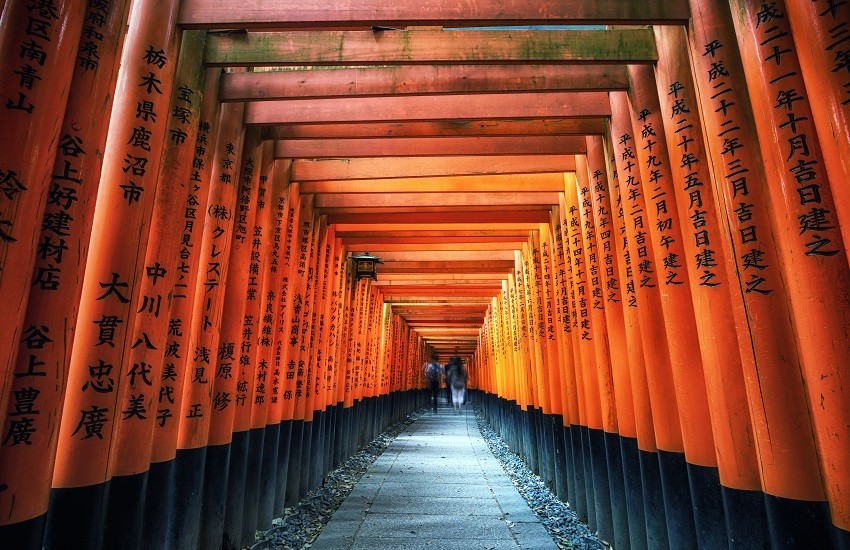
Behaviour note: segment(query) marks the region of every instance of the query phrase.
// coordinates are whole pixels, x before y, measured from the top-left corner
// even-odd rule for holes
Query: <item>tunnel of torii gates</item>
[[[390,424],[427,404],[421,365],[432,357],[463,356],[468,361],[473,398],[486,418],[551,489],[616,548],[847,548],[850,543],[850,185],[850,3],[836,0],[507,0],[451,1],[9,0],[0,3],[0,411],[0,546],[7,548],[236,548],[322,482],[322,477]],[[350,257],[366,251],[381,258],[377,280],[354,277]]]

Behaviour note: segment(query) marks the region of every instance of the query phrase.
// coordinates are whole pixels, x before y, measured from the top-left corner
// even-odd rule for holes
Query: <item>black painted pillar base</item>
[[[628,548],[630,544],[630,530],[625,483],[623,475],[623,469],[621,449],[621,437],[615,433],[603,432],[604,443],[606,452],[611,517],[613,529],[613,539],[607,539],[617,548]]]
[[[727,528],[728,546],[730,550],[770,550],[770,534],[768,528],[765,507],[764,496],[761,491],[747,491],[729,488],[721,487],[725,519]]]
[[[8,544],[9,548],[25,550],[41,550],[44,537],[44,531],[47,520],[47,513],[28,520],[12,524],[0,526],[0,540],[4,545]]]
[[[106,502],[109,482],[77,488],[51,489],[50,499],[44,541],[44,548],[50,550],[81,548],[99,549],[102,545],[106,516]]]
[[[589,437],[592,460],[593,492],[593,502],[595,510],[596,529],[602,539],[613,543],[614,535],[608,463],[604,430],[588,428],[586,433]]]
[[[227,504],[231,443],[221,445],[211,445],[207,447],[207,454],[204,475],[200,525],[199,548],[218,548],[222,545]]]
[[[291,507],[298,503],[299,499],[299,492],[301,469],[301,454],[304,423],[302,420],[293,420],[292,423],[290,447],[285,498],[285,507]]]
[[[832,536],[835,547],[838,550],[850,550],[850,531],[842,529],[838,527],[833,525],[832,530]]]
[[[728,542],[726,534],[727,528],[723,511],[723,502],[718,469],[714,467],[706,467],[687,463],[689,484],[693,506],[696,534],[699,548],[728,548]]]
[[[298,496],[297,502],[300,502],[306,495],[309,491],[310,487],[310,474],[312,467],[312,450],[314,421],[306,422],[305,420],[302,435],[302,440],[300,461],[295,466],[302,471],[299,477]]]
[[[197,550],[200,528],[202,495],[206,456],[206,446],[194,449],[178,449],[175,460],[173,492],[174,512],[174,521],[169,526],[169,532],[170,550]]]
[[[555,493],[559,500],[564,502],[568,501],[568,486],[567,475],[568,467],[564,444],[564,438],[563,415],[554,415],[552,419],[553,444],[555,476]]]
[[[657,452],[639,450],[639,457],[643,497],[643,506],[645,521],[647,546],[651,549],[668,550],[670,546],[668,533],[659,457]]]
[[[242,530],[242,513],[245,502],[246,472],[248,455],[249,435],[248,431],[233,432],[230,447],[230,454],[227,478],[227,487],[226,508],[224,520],[224,527],[221,548],[228,550],[240,547]]]
[[[659,450],[658,453],[669,541],[672,549],[679,550],[694,550],[698,548],[691,495],[689,487],[688,470],[684,454]]]
[[[143,521],[147,487],[148,471],[134,475],[122,476],[115,476],[110,481],[107,502],[106,520],[104,536],[104,548],[120,548],[124,550],[135,550],[139,548]]]
[[[571,499],[571,503],[579,519],[587,524],[589,519],[586,493],[589,487],[586,482],[585,452],[582,434],[582,427],[579,425],[573,425],[570,429],[570,450],[572,454],[573,476],[574,497]]]
[[[174,512],[174,496],[173,492],[175,460],[168,461],[151,464],[148,473],[147,488],[144,511],[143,526],[140,544],[142,549],[167,547],[169,528]]]
[[[244,504],[242,508],[241,533],[239,540],[243,545],[254,540],[254,535],[257,529],[257,518],[261,487],[266,482],[261,479],[265,433],[265,427],[248,430],[248,448],[245,478]],[[272,479],[272,488],[274,483]]]
[[[629,547],[633,550],[640,550],[648,548],[647,544],[646,521],[644,512],[643,485],[640,461],[640,454],[637,440],[633,438],[620,437],[620,449],[624,483],[626,508],[628,517],[629,535]]]
[[[324,411],[317,411],[314,413],[313,428],[313,436],[311,442],[311,465],[310,476],[308,486],[308,491],[313,489],[319,486],[324,476],[324,458],[325,454],[324,450],[325,424],[325,416]]]
[[[276,467],[277,472],[276,477],[273,516],[275,518],[282,517],[285,506],[285,502],[288,478],[289,462],[293,420],[283,420],[279,426],[279,437]]]
[[[834,529],[829,518],[828,505],[824,502],[815,502],[790,499],[765,494],[766,516],[772,544],[775,549],[796,549],[800,548],[823,549],[830,548],[832,544],[831,531]]]
[[[598,464],[600,459],[604,460],[604,457],[595,456],[592,442],[591,441],[590,428],[586,426],[580,426],[582,445],[581,449],[584,457],[583,464],[584,472],[583,470],[585,489],[584,495],[586,501],[587,519],[587,523],[591,530],[595,532],[598,528],[595,499],[594,485],[593,481],[595,464]]]
[[[278,451],[280,436],[280,423],[264,427],[261,473],[260,494],[257,515],[257,529],[270,529],[274,514],[275,495],[277,486],[277,469]]]
[[[542,424],[542,468],[545,473],[544,481],[549,489],[554,493],[556,489],[555,474],[555,464],[554,437],[551,414],[545,414],[541,411],[540,420]]]

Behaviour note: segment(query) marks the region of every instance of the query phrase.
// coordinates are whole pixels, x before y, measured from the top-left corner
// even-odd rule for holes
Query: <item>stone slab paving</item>
[[[501,549],[558,549],[556,545],[510,480],[487,446],[477,427],[474,415],[470,409],[458,415],[443,405],[436,414],[429,411],[398,436],[363,476],[312,545],[312,550],[409,549],[432,548],[442,550]]]

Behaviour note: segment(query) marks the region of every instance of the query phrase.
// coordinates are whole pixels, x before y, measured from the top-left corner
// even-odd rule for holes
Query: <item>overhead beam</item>
[[[514,257],[514,250],[485,250],[481,251],[445,250],[402,250],[398,251],[386,251],[380,256],[385,265],[395,261],[444,261],[448,262],[452,261],[465,260],[469,261],[474,260],[498,260],[513,261]]]
[[[520,229],[507,229],[500,227],[481,230],[455,229],[441,230],[428,227],[416,230],[409,230],[403,229],[389,233],[385,230],[372,231],[341,229],[336,227],[336,236],[343,239],[355,239],[359,238],[370,239],[380,238],[392,243],[391,239],[424,238],[428,239],[437,238],[443,238],[447,241],[451,238],[467,238],[474,239],[467,242],[492,242],[485,239],[500,240],[512,240],[516,237],[526,240],[529,236],[529,231],[524,228]],[[350,242],[358,242],[354,240]]]
[[[486,97],[479,94],[451,94],[426,96],[363,97],[357,98],[304,99],[252,102],[246,105],[244,120],[247,124],[269,125],[292,124],[310,124],[344,122],[465,120],[472,119],[498,119],[590,117],[610,117],[610,103],[606,92],[552,92],[540,93],[495,94]]]
[[[500,260],[496,261],[462,261],[444,262],[428,261],[394,262],[379,267],[379,278],[381,273],[420,273],[424,272],[437,273],[505,273],[513,271],[515,266],[514,261],[509,261]]]
[[[342,243],[352,248],[368,246],[372,250],[390,250],[394,247],[409,247],[414,248],[423,247],[444,247],[448,249],[461,249],[465,247],[476,247],[480,249],[487,247],[512,247],[526,242],[526,238],[522,236],[508,237],[421,237],[409,237],[405,238],[389,236],[385,236],[348,238],[342,238]]]
[[[229,29],[250,28],[268,29],[301,27],[332,28],[384,26],[432,25],[453,26],[568,24],[578,25],[651,24],[687,24],[690,14],[686,0],[559,0],[543,0],[532,2],[525,0],[481,0],[473,2],[459,2],[452,0],[435,0],[424,2],[420,0],[349,0],[343,3],[330,3],[325,0],[255,0],[248,2],[241,0],[182,0],[177,22],[185,28]]]
[[[385,138],[351,139],[301,140],[279,140],[275,143],[274,154],[276,158],[331,158],[406,157],[421,157],[463,155],[547,155],[580,154],[586,153],[586,140],[584,136],[526,136],[520,137]]]
[[[517,223],[530,224],[549,223],[549,211],[542,210],[528,210],[510,211],[498,210],[475,212],[464,212],[462,220],[458,219],[458,214],[451,212],[444,212],[417,214],[413,213],[386,213],[370,215],[360,214],[336,214],[328,216],[328,224],[446,224],[457,223],[465,225],[476,224],[488,224],[493,225]]]
[[[574,155],[531,156],[507,155],[500,157],[488,157],[462,156],[422,158],[413,157],[397,158],[341,159],[295,160],[292,165],[291,180],[300,182],[342,180],[353,180],[397,178],[446,177],[473,175],[478,176],[522,174],[521,178],[530,173],[553,173],[575,171],[576,164]]]
[[[300,184],[299,189],[302,194],[324,194],[323,198],[317,197],[317,204],[321,206],[339,206],[330,199],[338,194],[349,197],[352,202],[359,193],[368,197],[375,194],[385,197],[387,201],[402,200],[401,197],[415,197],[416,202],[423,200],[427,201],[429,196],[444,197],[448,194],[468,193],[473,192],[491,194],[496,197],[506,194],[516,194],[517,190],[521,190],[520,195],[558,193],[564,190],[564,180],[562,171],[553,173],[492,175],[480,176],[449,176],[422,178],[409,178],[354,180],[307,181]]]
[[[338,66],[406,64],[577,63],[621,63],[625,64],[652,63],[658,59],[652,29],[607,29],[600,30],[409,30],[390,32],[356,31],[301,31],[232,33],[208,36],[204,53],[204,63],[209,66]]]
[[[493,230],[495,223],[501,229],[523,231],[539,230],[540,221],[526,222],[521,222],[492,218],[488,221],[465,222],[454,222],[436,223],[433,219],[429,221],[410,221],[406,222],[400,221],[389,222],[378,219],[373,216],[368,216],[372,220],[361,217],[354,218],[351,222],[335,221],[337,234],[355,231],[382,232],[394,234],[404,231],[420,232],[427,231],[457,231],[466,230],[485,234]],[[404,218],[408,216],[400,216]]]
[[[626,65],[553,65],[519,64],[478,66],[460,65],[428,65],[416,66],[368,66],[362,67],[293,69],[276,71],[231,73],[223,74],[220,83],[219,100],[224,102],[284,99],[298,97],[306,99],[361,96],[378,96],[412,94],[479,93],[565,91],[600,91],[628,89]]]
[[[605,118],[556,118],[501,120],[497,119],[469,120],[394,122],[331,123],[325,124],[287,124],[276,126],[263,126],[261,138],[270,140],[287,139],[385,138],[441,137],[486,136],[578,135],[603,134],[606,130]]]
[[[425,244],[380,243],[373,240],[367,246],[361,247],[366,249],[371,253],[409,251],[425,251],[429,252],[446,251],[500,251],[517,250],[521,249],[525,241],[503,242],[475,243],[444,242],[438,243],[434,242]]]

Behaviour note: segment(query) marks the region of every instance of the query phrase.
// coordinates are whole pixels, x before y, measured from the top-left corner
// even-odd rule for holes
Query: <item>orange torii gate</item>
[[[0,287],[3,303],[0,462],[0,539],[16,548],[240,547],[388,425],[426,404],[422,362],[460,354],[470,370],[471,397],[487,420],[555,493],[616,548],[782,548],[795,541],[826,549],[850,546],[850,409],[847,386],[850,206],[844,186],[849,155],[846,36],[850,4],[830,1],[668,0],[422,3],[355,0],[339,7],[320,0],[242,4],[207,0],[103,2],[7,0],[0,11],[0,119],[8,128],[0,158]],[[368,250],[382,258],[377,280],[360,278],[349,257]]]

